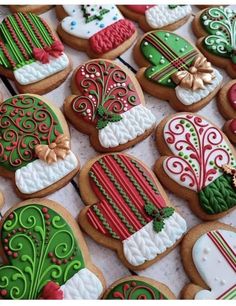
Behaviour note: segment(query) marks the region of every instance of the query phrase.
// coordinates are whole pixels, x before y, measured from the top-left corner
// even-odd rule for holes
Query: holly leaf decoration
[[[154,220],[153,223],[153,228],[157,233],[161,231],[164,227],[164,221],[162,220]]]
[[[108,122],[109,121],[105,121],[101,119],[99,119],[97,125],[97,129],[100,129],[98,130],[105,128],[107,126]]]
[[[163,217],[166,218],[171,217],[169,216],[173,215],[174,211],[175,211],[173,207],[166,207],[164,208],[163,208],[161,212]]]
[[[152,216],[154,212],[158,211],[157,210],[153,203],[147,203],[144,208],[145,210],[148,215],[148,216]]]
[[[105,108],[101,105],[99,105],[97,109],[97,112],[99,116],[103,117],[103,116],[105,113]]]
[[[121,115],[113,113],[114,112],[109,112],[104,106],[100,105],[99,106],[97,110],[97,114],[101,117],[98,121],[97,125],[97,129],[102,129],[106,127],[109,122],[117,122],[121,120],[123,120],[122,119]]]

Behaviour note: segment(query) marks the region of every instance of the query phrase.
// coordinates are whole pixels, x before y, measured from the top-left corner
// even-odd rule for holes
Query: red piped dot
[[[45,207],[43,207],[42,210],[43,213],[47,213],[48,211],[49,210]]]
[[[53,257],[53,253],[51,252],[49,252],[48,255],[49,257]]]
[[[8,293],[9,292],[5,289],[4,289],[0,291],[1,296],[6,296]]]
[[[9,220],[10,218],[12,220],[14,217],[13,213],[12,215],[11,213],[9,216]]]
[[[18,253],[14,252],[13,254],[13,258],[17,258],[18,257]]]
[[[8,251],[7,254],[8,256],[12,256],[12,251]]]
[[[8,243],[8,239],[4,239],[4,243]]]
[[[54,259],[53,257],[51,261],[54,263],[58,262],[57,261],[57,260],[54,256]]]
[[[9,249],[6,245],[4,248],[5,251],[8,251]]]
[[[50,217],[49,213],[48,215],[47,213],[45,216],[45,220],[46,218],[48,220]]]

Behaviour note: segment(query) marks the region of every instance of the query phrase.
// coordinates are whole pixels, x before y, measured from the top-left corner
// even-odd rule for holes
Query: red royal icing
[[[232,85],[228,92],[228,99],[230,103],[230,104],[235,111],[236,109],[236,84],[235,84],[233,85]]]
[[[236,136],[236,119],[233,119],[230,123],[229,127],[232,133],[234,133]]]
[[[154,5],[126,5],[126,7],[136,13],[143,14],[143,15],[145,14],[146,10],[151,9],[149,8],[156,6]]]
[[[52,281],[49,281],[44,287],[42,290],[42,295],[41,293],[40,299],[57,300],[62,300],[63,298],[63,292],[60,288],[60,286]]]
[[[61,56],[64,50],[64,48],[63,44],[59,41],[57,40],[50,46],[45,47],[44,49],[34,47],[33,50],[33,54],[35,59],[43,63],[44,64],[48,63],[50,58],[48,57],[50,56],[58,58],[60,56]]]

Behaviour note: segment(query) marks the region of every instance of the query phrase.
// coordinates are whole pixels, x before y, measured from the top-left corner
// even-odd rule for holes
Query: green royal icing
[[[210,8],[204,11],[200,18],[200,21],[203,28],[208,34],[204,39],[203,43],[205,48],[210,52],[218,56],[227,58],[231,58],[232,62],[236,64],[236,12],[229,8],[219,7],[213,7],[215,8]]]
[[[172,81],[171,76],[179,70],[188,70],[195,57],[197,53],[196,49],[187,41],[183,38],[173,33],[165,31],[157,31],[146,34],[141,43],[140,48],[142,54],[150,63],[152,65],[145,70],[145,77],[161,85],[168,87],[175,88],[176,84]]]
[[[109,11],[109,10],[105,8],[101,5],[82,5],[82,7],[83,15],[86,21],[86,23],[89,23],[95,20],[101,20],[103,19],[103,15],[107,14]]]
[[[167,299],[167,297],[163,294],[156,288],[150,284],[146,282],[139,280],[134,279],[134,280],[125,281],[117,285],[112,289],[111,289],[109,293],[106,297],[106,299],[135,300],[143,299],[154,300]]]
[[[79,246],[71,228],[63,218],[63,217],[53,210],[38,204],[32,204],[15,209],[8,217],[3,224],[2,228],[1,237],[2,246],[9,263],[0,267],[0,294],[2,298],[11,299],[37,299],[42,289],[50,280],[62,285],[76,273],[84,267],[83,257]]]
[[[0,166],[5,168],[11,171],[15,171],[20,168],[37,159],[34,149],[37,144],[49,144],[56,140],[58,134],[63,134],[63,130],[61,125],[59,122],[57,117],[50,106],[37,97],[28,95],[23,95],[21,96],[14,96],[4,101],[0,106]]]

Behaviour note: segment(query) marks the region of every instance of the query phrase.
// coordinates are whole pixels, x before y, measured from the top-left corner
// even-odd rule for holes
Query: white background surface
[[[178,247],[164,258],[147,269],[137,273],[139,274],[153,278],[166,284],[178,296],[181,289],[189,280],[183,269],[179,252],[179,247]],[[116,256],[114,252],[99,245],[91,239],[85,234],[85,238],[88,245],[91,256],[94,262],[102,271],[105,277],[108,286],[114,281],[121,277],[128,275],[133,272],[126,269]],[[80,198],[78,189],[75,188],[77,177],[75,177],[72,183],[70,183],[62,189],[47,197],[58,202],[68,209],[75,218],[83,207],[83,204]],[[81,133],[76,130],[70,125],[72,145],[73,152],[78,155],[82,166],[88,160],[97,154],[90,145],[88,136]],[[127,151],[146,163],[151,169],[159,156],[159,154],[155,146],[154,135],[151,136]],[[145,96],[147,106],[155,114],[158,124],[165,116],[176,112],[165,102],[157,99],[146,94]],[[194,216],[188,207],[187,202],[167,192],[171,201],[179,210],[187,222],[189,228],[202,222],[198,218]],[[2,215],[11,206],[20,201],[15,194],[10,180],[5,179],[0,177],[0,189],[4,192],[5,200],[5,204],[2,210]],[[44,96],[49,100],[55,103],[58,107],[62,107],[64,98],[70,95],[70,77],[58,88]],[[224,119],[217,110],[215,99],[198,113],[208,118],[220,127],[224,125]],[[71,58],[75,68],[88,59],[86,54],[72,49],[66,46],[65,51]],[[189,21],[175,32],[195,43],[196,39],[193,34],[191,27],[192,16]],[[56,30],[58,22],[55,14],[55,10],[53,9],[42,15]],[[137,66],[132,58],[132,48],[131,48],[120,57],[137,70]],[[221,219],[220,221],[236,226],[236,211]],[[0,78],[0,89],[5,99],[11,96],[11,94]],[[0,6],[0,20],[2,20],[9,12],[6,6]],[[223,71],[219,69],[224,77],[224,82],[228,82],[229,78]],[[195,6],[192,6],[194,15],[198,10]],[[13,81],[12,86],[14,87]]]

